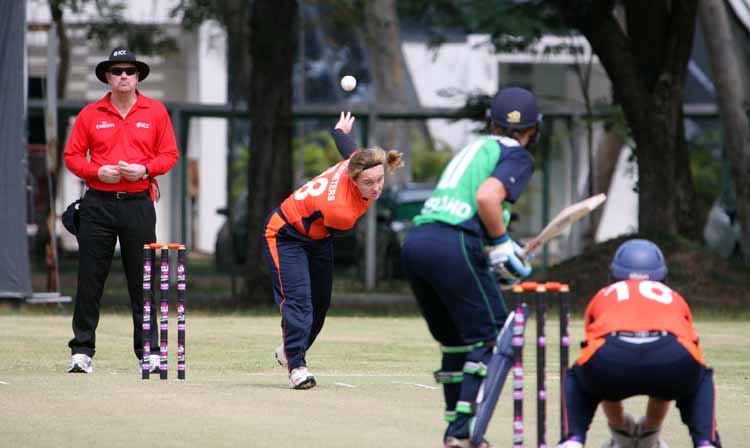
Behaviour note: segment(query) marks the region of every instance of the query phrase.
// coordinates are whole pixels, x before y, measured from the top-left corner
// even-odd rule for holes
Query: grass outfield
[[[269,316],[189,314],[187,324],[187,381],[142,381],[131,348],[131,323],[127,314],[103,313],[97,336],[98,351],[92,375],[65,374],[70,358],[66,342],[71,337],[70,316],[9,311],[0,313],[0,445],[11,447],[93,446],[123,447],[148,446],[356,447],[361,448],[391,446],[439,447],[444,426],[442,419],[442,392],[433,382],[431,372],[439,365],[437,348],[420,317],[331,317],[308,357],[309,367],[318,380],[318,387],[308,391],[288,390],[286,371],[275,363],[272,350],[279,341],[279,318]],[[718,422],[725,447],[747,446],[750,436],[746,410],[750,409],[750,350],[747,340],[747,320],[703,320],[697,324],[707,361],[716,368]],[[548,321],[548,444],[553,447],[559,433],[559,391],[557,321]],[[533,332],[535,328],[533,321],[526,332],[526,447],[535,442],[535,390]],[[507,383],[487,437],[498,447],[511,446],[511,407]],[[672,448],[692,446],[674,407],[665,426],[664,438]],[[590,432],[588,446],[599,446],[607,436],[604,419],[598,412]],[[171,318],[170,377],[175,378],[176,329]],[[640,416],[646,401],[639,398],[626,401],[626,407]],[[581,321],[572,323],[573,342],[581,339]],[[575,357],[578,351],[575,343],[570,356]]]

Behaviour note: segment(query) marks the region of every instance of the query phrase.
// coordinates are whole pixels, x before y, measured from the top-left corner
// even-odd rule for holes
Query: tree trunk
[[[369,64],[373,78],[375,101],[379,108],[397,109],[405,107],[405,99],[406,73],[401,52],[401,43],[398,18],[395,0],[374,0],[365,3],[365,14],[366,44],[369,50]],[[404,122],[390,122],[378,121],[375,137],[376,144],[388,150],[395,148],[403,152],[406,166],[411,166],[410,162],[408,142],[408,124]],[[404,169],[397,173],[398,179],[402,182],[410,180],[409,169]]]
[[[644,234],[671,233],[695,234],[696,222],[682,218],[695,203],[682,122],[682,97],[686,68],[691,50],[697,0],[688,0],[676,2],[655,2],[651,0],[633,0],[625,4],[627,15],[627,34],[613,16],[614,0],[604,0],[587,3],[562,1],[557,4],[566,20],[585,35],[610,77],[617,100],[621,103],[635,140],[639,171],[639,231]]]
[[[63,17],[62,5],[65,1],[57,0],[50,0],[49,4],[52,20],[55,24],[59,47],[59,58],[57,82],[57,90],[59,98],[64,98],[66,93],[67,80],[69,72],[70,56],[70,41],[67,36],[65,24]]]
[[[743,259],[746,265],[750,264],[750,111],[743,109],[743,100],[748,101],[748,94],[743,87],[742,70],[738,61],[739,55],[732,34],[726,3],[722,0],[702,0],[700,4],[699,15],[707,47],[712,72],[717,91],[717,100],[723,125],[725,147],[728,155],[736,196],[737,211],[741,230],[741,244]]]
[[[247,99],[250,88],[252,60],[249,56],[251,54],[250,47],[250,6],[246,0],[228,0],[216,3],[222,24],[225,26],[227,34],[228,72],[229,76],[228,83],[228,95],[231,102],[238,102]]]
[[[262,241],[262,231],[268,213],[280,204],[290,192],[292,185],[292,73],[296,40],[296,33],[287,32],[296,28],[298,2],[291,0],[255,0],[251,17],[250,49],[252,62],[250,91],[248,101],[251,124],[250,147],[250,160],[248,170],[248,215],[249,235],[245,282],[243,296],[249,304],[272,304],[271,285],[265,268]]]
[[[595,175],[594,187],[592,195],[603,193],[607,194],[609,190],[620,153],[625,142],[614,129],[605,129],[604,133],[596,151],[594,171]],[[602,211],[602,206],[591,213],[591,221],[592,235],[595,236],[601,219]]]

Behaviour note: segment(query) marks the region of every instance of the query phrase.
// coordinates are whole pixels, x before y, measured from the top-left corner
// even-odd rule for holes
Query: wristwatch
[[[146,179],[150,176],[149,175],[148,167],[144,165],[145,171],[144,175],[143,175],[142,179]]]

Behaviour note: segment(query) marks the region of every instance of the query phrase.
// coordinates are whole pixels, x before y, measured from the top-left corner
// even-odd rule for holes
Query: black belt
[[[610,334],[614,336],[619,336],[635,338],[645,338],[666,336],[668,333],[667,331],[659,330],[651,330],[647,331],[615,331]]]
[[[91,194],[98,197],[110,199],[121,200],[127,200],[140,199],[148,197],[148,189],[140,192],[120,192],[104,191],[92,189],[88,189],[86,194]]]

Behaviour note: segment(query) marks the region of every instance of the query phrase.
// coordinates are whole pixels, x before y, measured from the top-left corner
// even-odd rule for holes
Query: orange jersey
[[[352,229],[358,220],[369,208],[371,201],[362,198],[358,188],[350,177],[348,171],[349,160],[345,160],[328,169],[292,193],[282,203],[280,207],[286,221],[302,234],[312,239],[323,239],[330,235],[329,228],[343,231]]]
[[[578,364],[584,364],[604,342],[604,336],[616,331],[666,331],[675,335],[680,343],[690,352],[697,361],[703,363],[701,351],[698,345],[698,338],[694,328],[690,310],[686,302],[679,294],[660,282],[644,280],[629,280],[618,282],[601,289],[589,303],[584,316],[586,346],[582,349]]]

